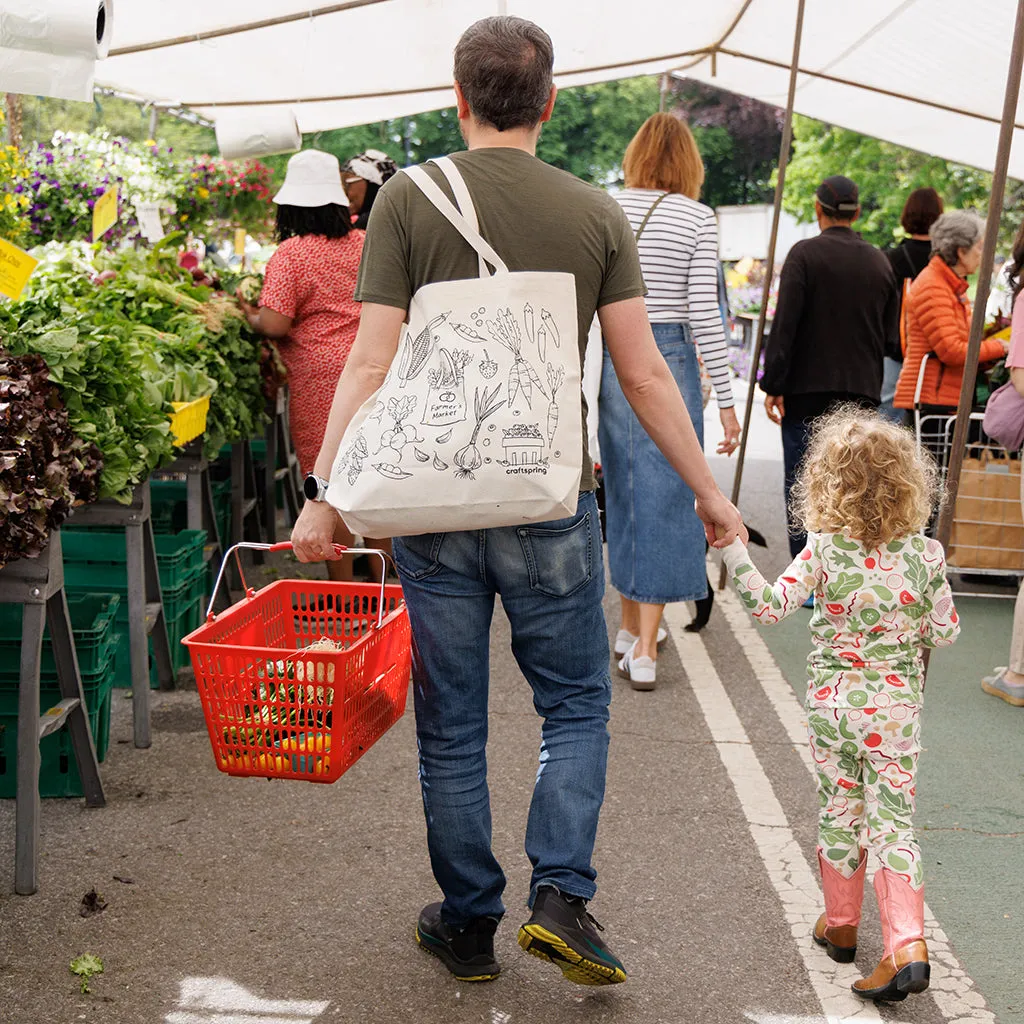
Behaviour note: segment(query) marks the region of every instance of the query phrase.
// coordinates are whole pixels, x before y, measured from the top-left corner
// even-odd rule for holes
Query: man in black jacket
[[[794,522],[789,511],[790,495],[814,420],[843,402],[854,402],[873,408],[879,405],[886,340],[897,330],[899,297],[893,272],[887,258],[850,228],[860,212],[858,189],[852,180],[839,175],[826,179],[816,190],[815,210],[822,234],[795,244],[786,259],[781,274],[777,308],[766,349],[765,368],[761,383],[768,417],[782,426],[787,514],[790,529],[790,545],[794,558],[802,549],[806,537]]]

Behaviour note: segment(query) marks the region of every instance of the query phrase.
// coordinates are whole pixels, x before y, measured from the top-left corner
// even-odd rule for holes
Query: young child
[[[936,470],[909,432],[871,412],[845,408],[823,419],[814,432],[794,495],[794,510],[808,532],[807,546],[774,584],[765,582],[738,539],[723,554],[736,588],[754,618],[762,624],[778,623],[814,596],[806,707],[820,805],[818,852],[825,906],[812,935],[836,962],[854,961],[869,845],[881,863],[874,877],[883,933],[884,957],[870,976],[854,983],[852,991],[866,998],[897,1001],[928,988],[930,970],[924,935],[923,859],[912,828],[923,689],[922,648],[949,646],[960,632],[940,543],[923,536],[936,496]]]

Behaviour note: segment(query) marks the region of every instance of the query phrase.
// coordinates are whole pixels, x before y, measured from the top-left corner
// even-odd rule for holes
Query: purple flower
[[[101,196],[105,193],[106,189],[102,186],[98,186],[93,189],[94,196]]]

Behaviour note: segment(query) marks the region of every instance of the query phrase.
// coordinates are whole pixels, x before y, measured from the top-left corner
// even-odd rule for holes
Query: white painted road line
[[[261,998],[226,977],[188,977],[181,982],[178,1008],[165,1016],[165,1024],[310,1024],[327,1009],[330,1001],[308,1000],[282,1000]]]
[[[719,755],[729,775],[755,843],[780,902],[795,943],[828,1024],[878,1024],[881,1020],[877,1007],[853,995],[849,986],[862,976],[854,965],[835,964],[813,941],[810,934],[823,904],[817,880],[790,828],[783,809],[699,635],[685,632],[688,614],[680,603],[666,606],[664,619],[670,630],[688,680],[697,699]]]
[[[725,591],[716,591],[716,606],[721,608],[732,632],[749,663],[754,674],[772,705],[784,729],[813,776],[814,768],[807,741],[805,712],[788,681],[779,668],[758,629],[732,589],[727,587]],[[949,940],[926,903],[925,910],[926,938],[933,969],[929,991],[944,1017],[953,1022],[981,1022],[996,1024],[995,1014],[986,1009],[983,997],[950,948]],[[869,863],[869,871],[873,873],[875,866],[873,855]]]

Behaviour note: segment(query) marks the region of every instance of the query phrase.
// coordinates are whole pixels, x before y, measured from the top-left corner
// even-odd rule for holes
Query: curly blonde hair
[[[911,432],[875,413],[853,406],[843,406],[816,423],[792,495],[792,512],[808,531],[844,534],[871,549],[924,529],[938,502],[938,472],[932,457],[918,446]]]

